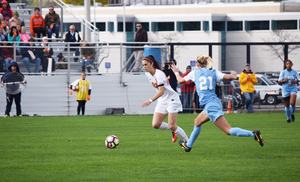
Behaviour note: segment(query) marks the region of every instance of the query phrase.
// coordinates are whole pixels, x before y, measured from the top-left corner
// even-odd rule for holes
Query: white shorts
[[[177,113],[181,111],[182,111],[182,105],[180,100],[178,99],[172,99],[168,102],[166,102],[162,103],[158,102],[155,108],[155,112],[163,114],[173,113]]]

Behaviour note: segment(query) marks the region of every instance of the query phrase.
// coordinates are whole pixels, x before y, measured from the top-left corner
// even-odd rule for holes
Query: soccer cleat
[[[287,123],[291,123],[291,120],[289,119],[288,118]]]
[[[85,116],[85,114],[81,115],[84,116]]]
[[[4,118],[6,118],[10,117],[10,116],[6,114],[5,113]]]
[[[254,130],[253,133],[255,135],[254,138],[257,142],[258,141],[261,146],[265,145],[264,144],[264,141],[262,137],[261,136],[260,130]]]
[[[172,141],[173,143],[176,142],[177,138],[177,134],[176,133],[172,131]]]
[[[21,114],[17,116],[19,117],[24,117],[21,115]]]
[[[179,140],[179,143],[181,147],[185,149],[185,152],[190,152],[191,148],[190,148],[186,146],[186,142],[185,142],[181,140]]]
[[[295,118],[295,116],[293,115],[291,115],[291,121],[294,122]]]

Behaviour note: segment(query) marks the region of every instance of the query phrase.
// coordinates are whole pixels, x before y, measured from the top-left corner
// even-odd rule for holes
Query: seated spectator
[[[21,49],[22,58],[22,62],[24,62],[26,66],[29,73],[31,73],[30,67],[30,63],[35,63],[36,65],[35,69],[35,73],[37,73],[39,72],[40,62],[41,64],[41,59],[38,57],[42,55],[40,48],[37,48],[34,43],[35,41],[35,39],[31,38],[30,40],[29,38],[29,43],[26,43],[22,46],[28,46]]]
[[[45,72],[47,72],[48,66],[48,62],[50,57],[52,59],[52,71],[55,71],[55,62],[54,58],[51,57],[53,54],[53,50],[48,44],[48,39],[47,37],[43,37],[43,43],[41,45],[43,51],[42,52],[42,56],[40,57],[41,59],[42,66],[42,70],[40,71]]]
[[[30,30],[32,37],[35,37],[35,33],[37,34],[37,38],[40,38],[41,37],[40,34],[43,34],[41,35],[46,36],[46,32],[44,19],[40,13],[40,10],[37,6],[34,10],[34,14],[31,18],[30,21]]]
[[[18,20],[14,19],[10,21],[8,26],[9,26],[10,29],[11,27],[19,25],[19,24]]]
[[[19,34],[21,33],[21,27],[18,23],[16,26],[16,27]]]
[[[6,72],[10,63],[14,62],[14,58],[13,47],[8,47],[6,46],[10,46],[12,45],[8,43],[7,38],[6,40],[2,42],[3,46],[4,46],[6,47],[2,47],[1,50],[1,57],[2,59],[5,63],[4,71],[5,70]]]
[[[23,20],[19,18],[19,14],[16,10],[13,14],[13,17],[9,20],[9,24],[12,20],[17,20],[19,25],[21,26],[25,26],[25,24]]]
[[[26,33],[26,27],[25,26],[21,27],[21,29],[20,38],[21,42],[28,42],[31,37],[30,38],[29,34]]]
[[[70,25],[68,33],[65,36],[65,40],[63,41],[68,42],[78,42],[82,39],[81,38],[77,30],[75,30],[75,26],[74,25]],[[74,51],[75,51],[75,56],[79,56],[79,48],[72,48],[69,50]],[[80,45],[78,44],[70,44],[70,47],[77,47]],[[74,61],[77,62],[78,58],[74,58]]]
[[[59,53],[57,56],[58,62],[68,62],[68,60],[64,57],[62,53]],[[60,69],[67,69],[68,67],[68,65],[66,64],[58,64],[57,68]]]
[[[2,27],[0,25],[0,42],[4,41],[5,39],[5,37],[2,33]]]
[[[81,40],[80,42],[81,42],[80,46],[82,47],[80,53],[81,51],[81,57],[82,61],[81,66],[82,64],[82,72],[85,72],[85,68],[86,68],[88,73],[92,72],[91,71],[91,67],[93,63],[93,62],[95,59],[96,52],[94,48],[89,48],[90,44],[83,43],[88,41],[84,40]]]
[[[54,37],[58,38],[59,37],[60,25],[60,16],[54,11],[54,7],[53,6],[49,6],[49,12],[45,17],[45,22],[46,28],[48,32],[48,38],[51,38],[52,37],[52,33],[54,32],[56,36]]]
[[[14,27],[16,26],[12,27],[10,33],[8,35],[8,41],[13,43],[11,44],[14,45],[13,42],[20,42],[20,36],[18,32],[16,27]],[[20,54],[21,52],[20,48],[17,46],[20,46],[20,43],[17,43],[16,46],[17,54]]]
[[[0,13],[0,21],[4,19],[3,15]]]
[[[5,20],[1,20],[1,22],[2,34],[5,36],[7,36],[9,32],[9,28],[6,24],[6,21]]]
[[[6,20],[6,24],[7,26],[9,22],[9,18],[10,20],[13,16],[13,12],[10,7],[7,1],[6,0],[2,0],[1,4],[2,6],[2,8],[0,8],[0,13],[3,15],[5,22]]]

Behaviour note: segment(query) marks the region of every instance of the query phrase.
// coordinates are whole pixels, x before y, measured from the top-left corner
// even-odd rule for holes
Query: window
[[[269,21],[247,21],[246,24],[246,29],[247,31],[251,30],[249,31],[254,30],[268,30],[270,29],[269,25]]]
[[[272,30],[276,30],[291,29],[295,29],[293,30],[297,29],[297,20],[283,20],[277,21],[279,20],[273,20],[272,23]]]
[[[200,25],[201,27],[201,22],[178,22],[177,30],[180,31],[199,31],[201,30]]]
[[[212,31],[225,31],[225,22],[223,21],[213,21],[212,24]]]
[[[227,31],[242,31],[243,29],[243,22],[241,21],[228,21],[227,24]]]
[[[209,21],[203,21],[203,30],[205,31],[209,31]]]
[[[153,28],[152,26],[153,31],[174,31],[174,22],[153,22]]]
[[[107,30],[110,32],[114,32],[114,22],[108,22],[108,25]]]
[[[63,30],[64,32],[68,32],[69,31],[69,27],[72,25],[76,26],[75,27],[75,30],[79,31],[77,32],[81,31],[81,23],[63,23]]]
[[[126,25],[126,32],[133,32],[133,26],[134,26],[133,22],[126,22],[125,27]],[[118,22],[118,32],[122,32],[123,30],[123,22]]]
[[[97,27],[99,31],[105,31],[106,30],[106,26],[105,22],[99,22],[97,23],[96,21],[96,27]]]

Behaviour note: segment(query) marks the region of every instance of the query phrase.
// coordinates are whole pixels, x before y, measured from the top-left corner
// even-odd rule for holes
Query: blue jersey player
[[[172,66],[172,69],[175,73],[177,79],[180,84],[190,80],[194,81],[196,85],[196,90],[199,96],[199,100],[200,104],[203,108],[203,110],[194,121],[194,128],[187,143],[179,139],[179,143],[188,153],[191,149],[193,144],[197,138],[200,133],[202,124],[210,120],[221,130],[228,135],[233,135],[243,137],[252,137],[259,142],[262,147],[264,145],[264,141],[259,130],[250,131],[235,127],[236,128],[231,127],[223,116],[222,105],[220,100],[215,93],[215,89],[217,81],[221,79],[236,79],[237,75],[236,71],[232,71],[231,74],[224,74],[219,71],[209,69],[212,64],[212,59],[208,56],[198,56],[196,61],[197,69],[196,69],[183,78],[179,75],[179,71],[176,67]]]
[[[295,119],[294,113],[296,108],[296,106],[297,88],[297,84],[299,81],[300,80],[299,75],[296,70],[293,70],[292,68],[293,64],[291,60],[286,60],[285,65],[286,65],[286,69],[282,71],[279,77],[278,82],[280,84],[282,84],[282,95],[285,105],[285,111],[287,118],[287,123],[290,123],[292,119],[293,123]]]

